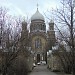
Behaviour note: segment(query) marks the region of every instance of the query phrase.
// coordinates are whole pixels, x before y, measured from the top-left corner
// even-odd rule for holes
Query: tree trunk
[[[72,75],[75,75],[75,67],[73,67]]]
[[[6,69],[4,69],[2,73],[2,75],[6,75],[7,71],[6,73]]]
[[[75,75],[75,64],[73,64],[72,67],[72,75]],[[74,63],[74,62],[73,61],[73,63]]]

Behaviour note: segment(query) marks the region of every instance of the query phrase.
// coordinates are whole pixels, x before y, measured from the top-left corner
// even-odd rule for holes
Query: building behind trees
[[[32,53],[33,54],[34,62],[37,63],[41,61],[47,61],[47,50],[52,49],[53,44],[54,46],[55,40],[55,36],[54,25],[54,21],[51,20],[49,23],[49,28],[48,32],[46,29],[46,25],[44,17],[39,11],[37,7],[36,13],[35,11],[35,15],[34,13],[31,18],[30,29],[30,33],[29,31],[27,36],[25,33],[25,32],[27,29],[27,24],[24,20],[22,27],[22,37],[28,36],[29,41],[28,39],[29,45],[28,46]]]

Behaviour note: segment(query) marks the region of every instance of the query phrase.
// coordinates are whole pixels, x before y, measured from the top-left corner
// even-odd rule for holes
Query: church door
[[[40,62],[40,54],[37,54],[37,63]]]

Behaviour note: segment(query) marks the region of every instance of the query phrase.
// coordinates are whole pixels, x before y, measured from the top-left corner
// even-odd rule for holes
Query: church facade
[[[30,29],[30,33],[27,29],[27,23],[25,22],[22,23],[22,37],[28,36],[26,37],[30,40],[28,41],[29,45],[27,46],[29,46],[33,54],[33,59],[35,63],[37,63],[41,61],[46,61],[47,59],[47,52],[50,48],[51,49],[55,42],[55,35],[54,26],[54,22],[51,20],[49,23],[49,28],[48,32],[46,29],[46,25],[44,17],[39,11],[37,7],[36,13],[35,11],[35,15],[34,13],[31,18]],[[29,33],[27,35],[24,33]]]

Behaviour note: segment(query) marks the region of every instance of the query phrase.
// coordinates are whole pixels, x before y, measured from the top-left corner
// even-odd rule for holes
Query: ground
[[[48,70],[46,65],[38,65],[36,68],[35,66],[33,70],[30,74],[29,72],[29,75],[59,75],[55,73],[50,71],[51,70]]]

